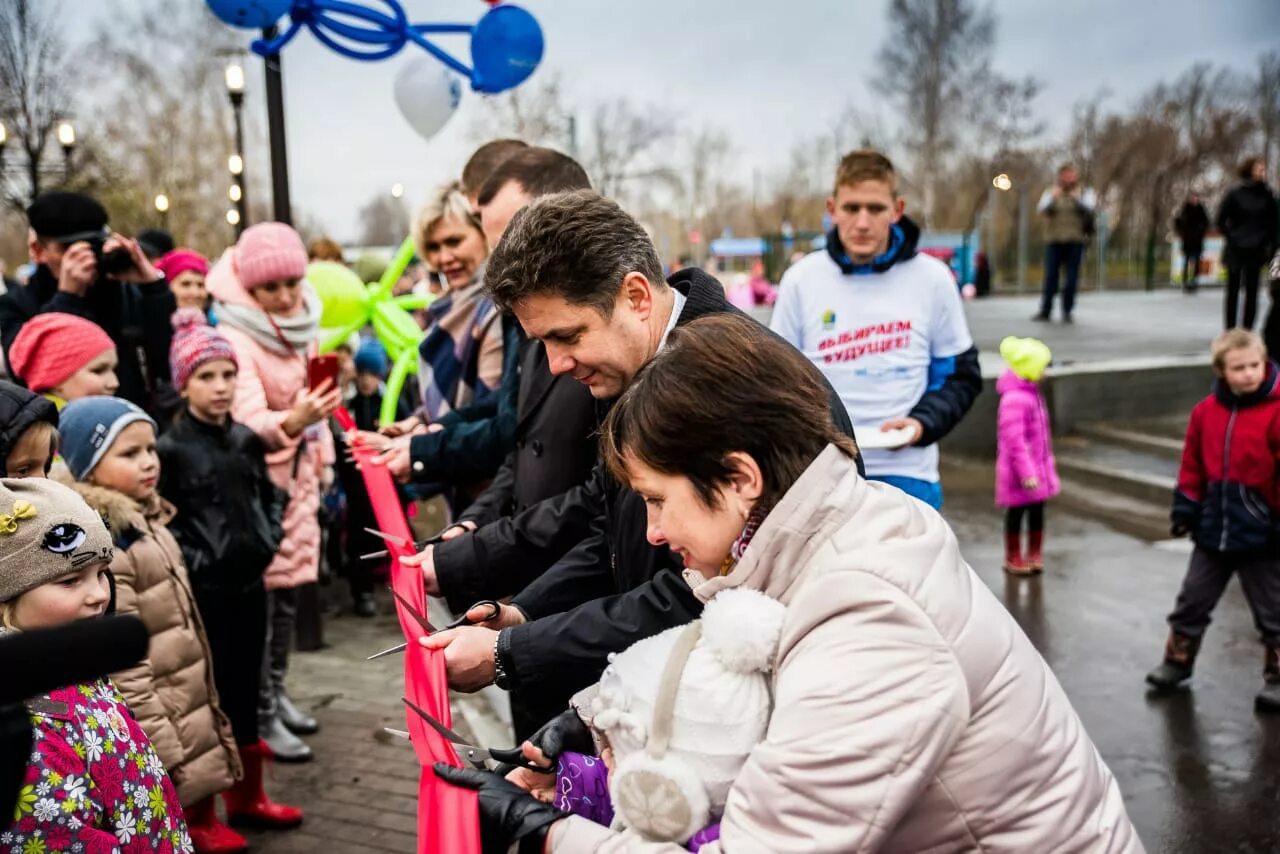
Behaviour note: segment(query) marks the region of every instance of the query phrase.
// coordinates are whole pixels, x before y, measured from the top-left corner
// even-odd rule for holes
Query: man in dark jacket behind
[[[647,543],[647,512],[642,498],[612,480],[599,464],[586,484],[470,534],[477,559],[456,571],[483,576],[484,595],[495,597],[520,591],[493,622],[435,634],[426,643],[445,650],[450,686],[472,691],[492,681],[504,688],[532,688],[562,698],[597,679],[607,662],[607,655],[643,638],[694,619],[701,609],[668,548]],[[527,335],[544,343],[551,372],[569,375],[589,388],[602,411],[662,346],[671,328],[706,314],[738,311],[727,302],[721,284],[699,269],[685,269],[664,281],[655,249],[641,226],[614,203],[588,191],[540,198],[516,215],[488,264],[485,281],[497,305],[516,314]],[[436,558],[463,551],[447,543],[404,561],[421,567],[428,593],[439,595]],[[839,398],[829,389],[829,402],[837,425],[850,436],[853,428]]]
[[[1174,228],[1180,240],[1183,257],[1182,285],[1185,292],[1194,293],[1197,288],[1200,264],[1203,251],[1204,239],[1209,227],[1209,216],[1197,193],[1191,192],[1175,217]]]
[[[0,340],[7,360],[9,348],[25,322],[40,313],[61,312],[79,316],[98,324],[115,343],[119,360],[117,372],[120,383],[118,395],[154,413],[172,404],[168,359],[172,332],[169,319],[176,307],[166,279],[150,262],[136,241],[108,231],[106,210],[94,199],[77,193],[51,192],[40,195],[28,208],[30,258],[38,267],[25,286],[12,289],[0,298]],[[121,266],[114,271],[98,270],[98,257],[118,259]]]
[[[1229,329],[1237,326],[1252,330],[1256,319],[1258,291],[1261,271],[1270,258],[1277,238],[1277,222],[1280,216],[1275,195],[1265,181],[1266,171],[1265,164],[1260,158],[1248,158],[1240,165],[1239,176],[1243,181],[1226,195],[1219,209],[1215,224],[1224,236],[1224,263],[1227,268],[1227,285],[1224,328]],[[1244,294],[1243,313],[1238,315],[1241,290]]]

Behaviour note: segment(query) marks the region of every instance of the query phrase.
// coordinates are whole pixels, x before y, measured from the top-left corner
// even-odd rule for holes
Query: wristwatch
[[[508,675],[504,667],[501,651],[501,643],[504,630],[499,631],[495,637],[494,650],[494,684],[501,689],[505,690],[509,690],[508,681]]]

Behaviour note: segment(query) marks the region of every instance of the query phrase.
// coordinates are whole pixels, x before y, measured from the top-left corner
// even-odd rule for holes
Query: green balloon
[[[372,312],[372,324],[378,337],[386,348],[390,357],[397,361],[405,350],[415,350],[424,334],[412,316],[393,303],[384,301],[374,304]]]
[[[320,325],[326,329],[341,329],[363,325],[368,320],[370,295],[368,289],[355,272],[338,262],[318,261],[310,264],[307,269],[306,278],[318,295],[323,307]]]

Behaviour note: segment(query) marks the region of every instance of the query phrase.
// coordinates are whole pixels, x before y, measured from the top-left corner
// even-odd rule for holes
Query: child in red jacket
[[[1213,363],[1218,378],[1213,393],[1192,409],[1172,512],[1173,535],[1190,534],[1196,545],[1174,610],[1169,616],[1170,631],[1163,663],[1147,675],[1147,682],[1159,689],[1171,689],[1189,679],[1204,631],[1232,573],[1237,574],[1265,646],[1264,687],[1255,700],[1258,710],[1280,711],[1280,383],[1276,364],[1269,362],[1265,345],[1254,332],[1234,328],[1219,335],[1212,345]]]

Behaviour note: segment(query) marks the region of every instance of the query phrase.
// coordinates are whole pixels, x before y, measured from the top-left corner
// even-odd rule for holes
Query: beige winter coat
[[[765,741],[756,746],[730,791],[718,842],[701,847],[704,852],[1052,852],[1056,854],[1133,854],[1144,850],[1128,817],[1118,787],[1053,674],[1010,615],[963,561],[952,531],[934,511],[895,488],[861,479],[851,462],[829,445],[760,526],[742,560],[728,576],[696,581],[695,594],[704,601],[726,587],[744,585],[764,592],[788,605],[774,679],[775,705]],[[678,845],[655,845],[573,816],[553,829],[553,852],[678,852]]]
[[[107,520],[117,544],[110,568],[116,580],[116,613],[135,614],[145,623],[151,636],[148,657],[134,667],[111,676],[168,771],[184,807],[229,788],[242,772],[229,720],[220,709],[210,663],[210,651],[179,547],[165,525],[174,516],[174,507],[158,497],[144,507],[116,490],[78,483],[73,487]],[[245,662],[245,667],[257,667],[257,662]]]

